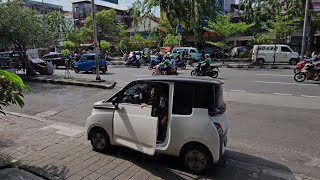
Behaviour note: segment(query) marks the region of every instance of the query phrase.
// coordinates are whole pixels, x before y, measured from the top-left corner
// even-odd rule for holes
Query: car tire
[[[93,150],[98,152],[103,153],[108,152],[111,148],[110,138],[107,132],[104,130],[100,128],[96,128],[98,129],[93,129],[91,130],[89,135],[92,147],[93,147]]]
[[[210,151],[203,146],[197,144],[193,144],[182,148],[181,158],[184,165],[187,169],[189,171],[192,173],[199,174],[206,172],[208,169],[209,168],[213,166],[213,159],[211,154]]]
[[[103,71],[102,69],[102,73],[105,74],[106,72],[105,68]]]
[[[265,62],[264,59],[260,58],[258,59],[257,60],[257,65],[264,65]]]
[[[59,65],[58,64],[55,65],[57,70],[58,68],[59,70]]]
[[[298,62],[298,60],[296,59],[290,59],[289,64],[292,65],[296,65]]]
[[[137,68],[140,68],[142,66],[139,64],[138,63]]]
[[[96,74],[96,68],[92,68],[92,73],[95,74]]]
[[[75,73],[79,73],[80,72],[78,68],[74,68]]]

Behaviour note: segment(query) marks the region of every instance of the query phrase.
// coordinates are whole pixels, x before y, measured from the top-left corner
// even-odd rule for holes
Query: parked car
[[[53,62],[52,63],[56,68],[57,70],[59,67],[60,66],[65,66],[65,58],[64,54],[58,53],[53,52],[55,53],[50,53],[43,56],[41,59],[47,62],[49,61]]]
[[[74,66],[74,70],[77,74],[78,73],[82,71],[88,72],[90,71],[95,74],[96,72],[96,65],[95,54],[91,53],[87,54],[82,55],[78,62],[77,61]],[[99,64],[100,72],[101,70],[103,74],[104,73],[108,70],[107,68],[107,64],[106,60],[102,59],[101,58]]]
[[[199,52],[197,48],[191,47],[177,47],[173,48],[173,49],[171,53],[173,56],[177,56],[179,51],[181,52],[186,51],[187,51],[187,52],[191,57],[194,61],[198,61],[201,60],[202,53]]]
[[[157,77],[146,77],[132,82],[122,89],[109,99],[95,103],[91,114],[86,121],[86,138],[91,141],[94,150],[100,152],[105,152],[109,151],[112,145],[124,146],[152,156],[155,152],[180,157],[187,169],[194,173],[201,173],[205,171],[212,165],[220,160],[225,151],[227,144],[227,137],[228,123],[225,115],[226,107],[223,98],[223,94],[222,81],[201,78],[181,77],[174,77],[168,78],[163,76]],[[164,116],[166,121],[162,120]]]
[[[271,45],[255,45],[253,49],[252,56],[253,61],[257,64],[262,65],[265,63],[271,63],[275,61],[277,63],[288,63],[291,65],[296,65],[299,61],[299,57],[300,57],[298,53],[293,51],[288,45],[278,44],[274,45],[270,44]]]
[[[239,58],[241,53],[248,51],[250,51],[250,48],[248,47],[242,46],[240,47],[234,47],[230,52],[230,56],[235,58]]]
[[[223,53],[225,52],[221,49],[213,47],[208,47],[202,50],[206,53],[204,54],[210,54],[210,58],[217,59],[230,58],[230,55],[227,53]]]

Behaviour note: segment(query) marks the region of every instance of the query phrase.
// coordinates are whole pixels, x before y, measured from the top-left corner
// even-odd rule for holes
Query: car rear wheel
[[[213,163],[213,159],[209,150],[204,147],[200,145],[194,144],[195,145],[190,145],[184,148],[182,151],[181,157],[184,165],[190,172],[198,174],[205,172],[209,167],[212,167]]]
[[[111,147],[110,139],[108,133],[105,131],[99,128],[100,129],[93,129],[91,133],[90,131],[90,138],[91,144],[93,148],[93,150],[99,152],[103,153],[109,151]]]
[[[263,65],[265,63],[264,59],[261,58],[257,60],[257,65]]]
[[[298,60],[296,59],[290,59],[289,64],[292,65],[296,65],[298,62]]]
[[[102,71],[103,74],[107,72],[106,71],[105,69],[103,70]]]

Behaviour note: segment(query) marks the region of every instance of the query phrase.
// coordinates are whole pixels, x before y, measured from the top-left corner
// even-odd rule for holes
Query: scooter
[[[138,68],[142,67],[141,66],[141,64],[139,60],[137,60],[133,62],[132,60],[128,60],[125,64],[127,67],[131,67],[134,66]]]
[[[314,80],[315,78],[315,73],[316,75],[315,69],[313,64],[309,63],[305,65],[301,71],[301,72],[295,74],[294,76],[294,80],[297,82],[304,82],[306,80]]]
[[[309,59],[305,59],[299,62],[298,63],[295,67],[294,72],[295,74],[300,73],[302,69],[303,69],[306,64],[311,62]]]
[[[217,78],[218,76],[219,71],[221,73],[218,67],[219,66],[212,66],[208,67],[205,71],[202,71],[200,67],[201,67],[200,64],[198,64],[193,68],[195,69],[191,71],[191,76],[208,76],[212,78]]]
[[[160,71],[160,65],[155,65],[157,66],[153,67],[153,71],[152,75],[178,75],[177,69],[176,68],[174,69],[170,68],[166,68],[166,70],[162,71]]]

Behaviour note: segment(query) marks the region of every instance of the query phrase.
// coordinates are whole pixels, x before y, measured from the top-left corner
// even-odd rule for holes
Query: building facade
[[[46,14],[53,11],[59,11],[63,13],[67,12],[63,10],[63,6],[53,4],[45,3],[29,0],[23,0],[21,1],[21,5],[23,8],[27,8],[33,10],[34,10],[40,14]]]
[[[156,17],[142,16],[139,20],[137,25],[136,26],[132,26],[126,30],[130,36],[136,35],[134,34],[139,34],[144,38],[150,37],[151,39],[155,38],[151,35],[151,31],[154,31],[157,27],[160,21],[160,18]]]
[[[91,1],[89,0],[84,0],[80,1],[77,1],[72,3],[73,13],[74,23],[75,27],[80,28],[84,26],[84,22],[86,18],[87,17],[91,15]],[[120,22],[124,24],[125,28],[126,28],[130,27],[132,23],[132,19],[127,11],[127,10],[128,9],[118,5],[119,4],[106,3],[99,1],[98,0],[95,4],[97,12],[98,11],[106,10],[110,9],[114,9],[117,13],[117,16],[115,20],[116,22]],[[109,0],[104,2],[118,2],[114,0]]]

